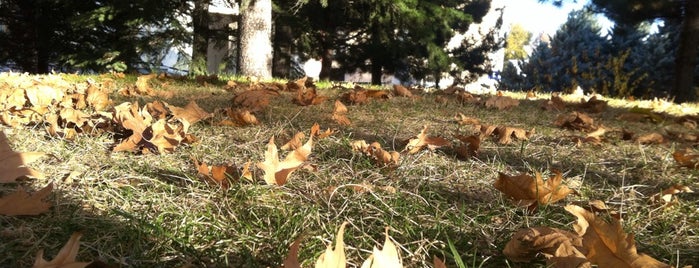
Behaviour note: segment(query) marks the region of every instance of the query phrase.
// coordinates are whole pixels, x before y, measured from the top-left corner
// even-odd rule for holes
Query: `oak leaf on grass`
[[[39,152],[26,152],[22,153],[13,151],[10,146],[6,135],[0,129],[0,183],[14,182],[18,177],[26,176],[41,179],[45,178],[43,174],[28,167],[25,165],[37,160],[41,157],[45,155],[45,153]]]
[[[214,115],[207,112],[200,107],[198,105],[193,99],[184,107],[179,107],[171,105],[164,103],[166,107],[170,110],[174,118],[178,119],[182,123],[184,127],[184,131],[187,132],[189,126],[194,124],[204,119],[210,118]]]
[[[520,206],[527,206],[530,210],[534,210],[539,205],[544,205],[556,202],[563,199],[569,194],[574,192],[573,190],[564,185],[561,185],[563,179],[561,171],[556,170],[552,170],[553,174],[548,180],[543,181],[541,174],[537,172],[535,177],[525,174],[521,174],[517,176],[509,176],[503,173],[499,173],[499,176],[493,186],[509,197]]]
[[[51,193],[53,187],[53,183],[50,183],[49,185],[31,195],[21,188],[15,192],[6,196],[0,197],[0,215],[12,216],[19,215],[37,215],[48,211],[51,205],[51,204],[43,200]]]
[[[591,263],[600,267],[627,267],[631,268],[642,267],[646,268],[655,267],[659,268],[672,267],[657,260],[647,255],[637,252],[634,235],[625,233],[619,220],[612,218],[610,222],[606,221],[594,213],[576,205],[568,205],[564,209],[578,218],[573,226],[574,230],[583,239],[583,248],[586,253],[586,257]]]

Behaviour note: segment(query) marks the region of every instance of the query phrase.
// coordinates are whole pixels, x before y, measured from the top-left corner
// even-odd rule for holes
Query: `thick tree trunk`
[[[382,80],[381,80],[383,72],[382,71],[382,67],[379,62],[380,61],[372,59],[371,66],[371,76],[372,74],[371,83],[373,85],[380,85],[382,84]]]
[[[249,0],[242,1],[241,10],[240,45],[240,71],[242,75],[252,76],[260,78],[271,78],[272,64],[271,26],[272,4],[272,0]]]
[[[293,37],[292,28],[287,25],[283,25],[275,24],[274,43],[273,66],[273,73],[274,77],[289,78],[290,74],[291,66],[291,53]]]
[[[323,53],[321,59],[321,70],[319,75],[319,79],[322,80],[330,80],[331,76],[332,65],[333,57],[333,52],[332,48],[328,48],[326,47],[323,51]]]
[[[674,88],[676,96],[676,101],[681,102],[697,101],[697,92],[695,88],[693,79],[697,55],[697,49],[699,46],[699,1],[693,0],[685,0],[685,16],[683,20],[680,36],[678,51],[675,64],[675,77]]]
[[[206,74],[207,70],[207,57],[209,34],[209,24],[210,22],[208,8],[211,0],[194,0],[194,9],[192,14],[193,28],[193,47],[192,58],[189,69],[191,73],[197,75]]]

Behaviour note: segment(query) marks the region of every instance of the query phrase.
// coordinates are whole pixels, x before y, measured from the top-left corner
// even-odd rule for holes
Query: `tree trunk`
[[[276,77],[285,78],[289,78],[290,74],[291,66],[291,53],[293,37],[292,28],[287,25],[280,25],[275,22],[274,42],[273,67],[273,75]]]
[[[380,85],[382,84],[382,80],[381,80],[383,72],[382,71],[382,67],[377,59],[373,58],[371,61],[371,84],[374,85]]]
[[[685,13],[680,34],[679,41],[678,52],[675,63],[675,77],[674,88],[676,96],[676,101],[681,102],[689,102],[697,100],[697,92],[694,85],[693,78],[697,55],[697,49],[699,46],[699,1],[693,0],[684,0],[685,9]]]
[[[271,73],[272,69],[272,43],[271,45],[272,4],[272,0],[249,0],[242,1],[241,10],[240,45],[240,71],[242,75],[252,76],[264,79],[272,77]]]
[[[332,48],[328,48],[326,47],[323,51],[323,53],[321,59],[321,70],[319,76],[319,80],[330,80],[331,76],[332,65],[333,57],[333,52]]]
[[[194,9],[192,14],[193,28],[193,45],[192,58],[189,69],[192,74],[198,75],[207,74],[207,58],[209,35],[209,21],[210,23],[208,8],[210,0],[194,0]]]

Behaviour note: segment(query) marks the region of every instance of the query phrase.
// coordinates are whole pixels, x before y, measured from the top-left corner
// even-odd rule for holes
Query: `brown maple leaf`
[[[503,173],[499,173],[499,177],[494,184],[494,187],[502,192],[513,200],[518,206],[528,206],[530,210],[534,210],[539,205],[544,205],[557,202],[569,194],[575,192],[564,185],[561,185],[562,181],[562,173],[557,170],[552,170],[553,174],[548,180],[543,181],[541,174],[537,172],[535,178],[526,174],[521,174],[517,176],[509,176]]]
[[[367,91],[365,90],[349,90],[348,92],[344,93],[341,97],[341,98],[345,103],[352,104],[363,104],[368,102],[369,101],[369,97],[367,95]]]
[[[612,218],[611,222],[607,222],[590,211],[575,205],[568,205],[564,209],[578,218],[573,227],[575,231],[583,240],[583,246],[586,257],[591,263],[600,267],[660,267],[664,268],[673,266],[662,263],[647,255],[638,253],[636,247],[634,237],[624,232],[623,228],[619,220]]]
[[[21,153],[13,151],[10,146],[7,136],[0,129],[0,183],[14,182],[18,177],[27,176],[41,179],[45,178],[43,174],[32,169],[25,165],[28,164],[39,159],[41,157],[45,155],[45,153],[39,152],[27,152]]]
[[[315,86],[314,88],[308,88],[302,89],[297,91],[297,95],[293,98],[292,102],[300,106],[317,105],[322,103],[328,98],[317,94]]]
[[[194,100],[192,100],[184,107],[178,107],[164,103],[166,107],[170,110],[174,118],[178,119],[182,123],[184,127],[184,131],[187,132],[189,126],[194,124],[201,120],[209,118],[213,116],[213,114],[207,112],[198,106]]]
[[[699,169],[699,154],[693,153],[686,149],[682,150],[678,150],[674,152],[672,156],[675,160],[680,166],[685,167],[696,169]]]
[[[465,136],[461,135],[454,136],[463,143],[455,148],[456,152],[461,159],[466,159],[470,157],[477,156],[481,141],[480,136],[476,135]]]
[[[280,150],[285,150],[289,151],[294,150],[302,146],[303,146],[303,144],[302,140],[305,138],[305,134],[302,132],[297,132],[288,142],[281,146]]]
[[[53,183],[50,184],[38,191],[30,195],[30,194],[21,188],[13,193],[0,198],[0,215],[12,216],[21,215],[37,215],[48,211],[51,205],[49,202],[44,201],[52,191],[53,187]]]
[[[280,95],[275,91],[264,89],[259,89],[257,90],[250,90],[244,91],[236,95],[235,96],[232,101],[233,103],[233,107],[236,108],[250,111],[251,112],[255,112],[263,110],[268,106],[270,102],[270,98]]]
[[[215,123],[216,125],[233,126],[239,127],[251,125],[255,125],[260,124],[255,115],[250,112],[251,111],[238,109],[233,109],[229,107],[224,109],[222,113],[228,118]]]
[[[87,90],[85,99],[86,103],[96,111],[102,111],[112,104],[112,102],[109,98],[110,90],[103,88],[98,87],[91,83]]]
[[[467,116],[462,113],[458,113],[454,118],[458,125],[480,125],[480,121],[479,119]]]
[[[582,238],[570,232],[556,228],[544,227],[533,227],[521,229],[514,234],[503,250],[503,254],[509,259],[515,262],[531,262],[538,254],[542,254],[547,260],[547,267],[558,267],[562,268],[571,267],[591,267],[589,262],[581,251],[583,244]]]
[[[334,104],[334,107],[331,119],[333,120],[340,125],[349,125],[351,124],[350,120],[345,116],[348,112],[347,108],[341,101],[337,100],[336,100]]]

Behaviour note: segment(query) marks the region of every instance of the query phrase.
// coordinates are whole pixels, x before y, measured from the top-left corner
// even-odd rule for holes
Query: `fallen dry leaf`
[[[344,222],[340,227],[337,233],[335,246],[333,251],[332,245],[328,245],[326,251],[320,255],[315,264],[315,268],[346,268],[346,259],[344,249],[345,245],[343,240],[345,227],[349,222]]]
[[[583,240],[583,247],[586,254],[586,258],[594,265],[601,267],[654,267],[663,268],[672,266],[662,263],[647,255],[638,253],[636,247],[633,235],[626,234],[623,229],[619,220],[611,218],[611,222],[607,222],[590,211],[575,205],[568,205],[564,209],[578,218],[573,227],[575,231]]]
[[[388,226],[385,230],[385,241],[383,246],[381,250],[375,247],[373,248],[373,252],[362,264],[361,268],[403,268],[400,256],[398,250],[396,246],[391,240],[388,234]]]
[[[312,88],[305,88],[297,91],[297,95],[293,98],[292,102],[296,104],[301,106],[316,105],[320,104],[328,98],[317,94],[315,86]]]
[[[661,134],[656,132],[652,132],[647,134],[635,137],[634,141],[639,144],[661,144],[667,142],[667,139]]]
[[[512,97],[506,96],[497,95],[489,98],[485,101],[485,107],[490,108],[496,108],[499,110],[507,109],[510,108],[515,107],[519,105],[519,100],[511,98]]]
[[[345,115],[349,112],[347,108],[341,101],[337,100],[336,100],[334,104],[334,108],[331,119],[333,120],[340,125],[349,125],[351,124],[350,120]]]
[[[460,125],[480,125],[480,120],[476,118],[469,117],[461,113],[458,113],[455,117],[455,121]]]
[[[31,195],[21,188],[13,193],[0,198],[0,215],[12,216],[21,215],[37,215],[48,211],[51,205],[51,204],[43,200],[51,193],[53,187],[53,183],[50,183],[49,185]]]
[[[454,136],[462,142],[462,144],[455,148],[456,152],[461,158],[466,159],[473,156],[477,156],[481,141],[480,136],[476,135],[465,136],[459,135]]]
[[[393,87],[394,93],[396,96],[407,97],[413,97],[413,96],[412,92],[405,87],[401,85],[397,84],[394,84]]]
[[[277,147],[274,142],[274,136],[272,136],[269,141],[264,155],[265,161],[257,163],[257,167],[263,170],[265,182],[270,185],[284,185],[287,181],[291,173],[302,166],[302,165],[307,159],[311,152],[313,141],[313,136],[310,136],[307,142],[302,146],[289,153],[283,161],[279,161],[279,155],[278,157]]]
[[[280,95],[275,91],[263,89],[259,89],[257,90],[250,90],[244,91],[236,95],[232,100],[234,108],[255,112],[263,110],[268,106],[270,102],[270,98]]]
[[[680,166],[685,167],[696,169],[699,169],[699,154],[692,153],[685,149],[686,150],[679,150],[674,152],[672,156],[675,160]]]
[[[541,174],[537,172],[535,178],[526,174],[522,174],[517,176],[509,176],[500,172],[498,178],[494,184],[494,187],[499,190],[512,199],[520,206],[528,206],[531,211],[539,205],[544,205],[557,202],[569,194],[575,192],[564,185],[561,185],[562,181],[562,173],[557,170],[552,170],[553,174],[548,180],[543,181]]]
[[[174,118],[180,120],[184,126],[184,131],[187,132],[189,126],[194,124],[202,120],[213,116],[213,114],[207,112],[198,106],[198,105],[193,99],[184,107],[179,107],[171,105],[164,103],[166,107],[170,110]]]
[[[409,140],[405,148],[411,154],[417,153],[422,149],[426,147],[431,150],[435,150],[437,148],[444,146],[449,146],[450,142],[444,138],[427,136],[426,131],[427,133],[428,126],[425,125],[422,130],[417,136],[417,137]]]
[[[436,256],[433,256],[433,262],[434,268],[447,268],[446,264],[441,259]]]
[[[79,232],[77,232],[72,234],[70,238],[62,248],[53,260],[49,261],[44,260],[43,255],[43,249],[38,252],[36,258],[33,268],[78,268],[87,267],[91,262],[79,262],[75,260],[79,249],[80,243],[79,241],[82,235],[83,234]]]
[[[653,195],[648,199],[653,203],[666,205],[670,205],[677,202],[676,195],[680,193],[694,193],[689,187],[679,184],[675,184],[659,193]]]
[[[561,97],[556,94],[551,96],[550,100],[549,100],[542,104],[542,108],[546,110],[551,110],[560,111],[566,108],[567,104]]]
[[[283,150],[289,151],[294,150],[304,145],[302,141],[305,138],[305,134],[302,132],[297,132],[286,144],[282,145],[280,149]]]
[[[10,146],[7,136],[0,129],[0,183],[14,182],[18,177],[27,176],[41,179],[45,178],[43,174],[27,167],[26,164],[33,162],[45,155],[45,153],[39,152],[27,152],[21,153],[13,151]]]
[[[302,237],[300,236],[294,241],[290,247],[289,252],[286,259],[282,262],[282,267],[287,268],[302,268],[298,259],[298,255],[300,244]]]
[[[597,129],[597,127],[594,123],[594,119],[588,115],[584,113],[574,111],[569,114],[559,115],[554,122],[554,126],[555,125],[562,128],[567,128],[573,130],[579,130],[587,132],[592,131]]]
[[[580,250],[583,245],[582,238],[570,232],[556,228],[544,227],[533,227],[521,229],[514,234],[503,250],[503,254],[510,260],[517,262],[531,262],[538,254],[542,254],[547,260],[547,267],[558,267],[562,268],[573,267],[592,267],[585,256]]]

